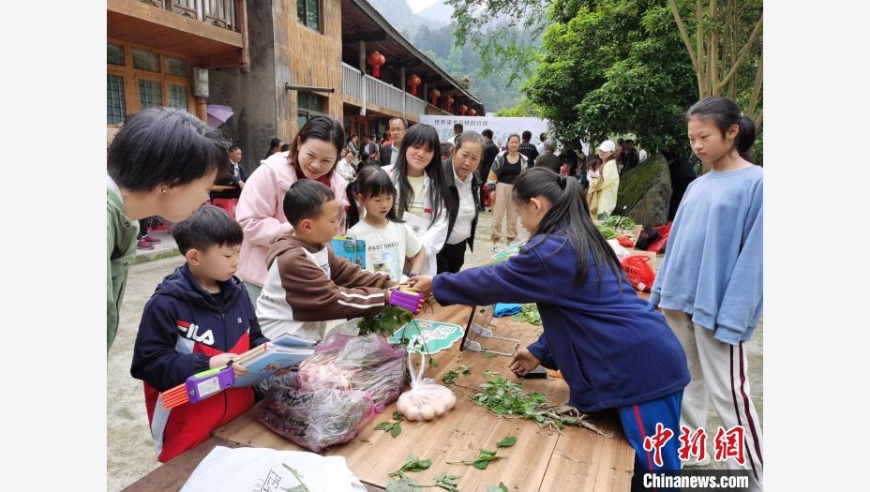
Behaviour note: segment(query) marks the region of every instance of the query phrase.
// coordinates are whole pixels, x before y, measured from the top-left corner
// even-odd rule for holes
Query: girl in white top
[[[403,137],[396,165],[383,168],[389,175],[396,189],[397,195],[394,207],[397,218],[403,220],[415,231],[425,250],[426,260],[420,275],[433,275],[437,273],[436,255],[440,252],[447,239],[448,227],[448,208],[452,207],[449,197],[449,190],[445,180],[441,164],[440,140],[434,127],[421,123],[411,127]]]
[[[366,255],[366,271],[387,273],[392,281],[401,283],[408,279],[402,274],[406,258],[413,260],[409,275],[414,276],[419,274],[424,265],[426,254],[421,242],[411,228],[396,217],[393,205],[396,195],[396,190],[388,174],[381,167],[367,166],[360,171],[356,179],[347,186],[347,197],[350,204],[348,214],[349,236],[365,241]]]

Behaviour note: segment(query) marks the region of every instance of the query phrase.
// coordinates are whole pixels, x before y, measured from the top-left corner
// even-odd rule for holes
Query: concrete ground
[[[154,250],[140,250],[135,265],[131,268],[122,309],[118,333],[108,357],[107,374],[107,491],[112,492],[121,490],[159,466],[155,455],[146,415],[141,381],[133,379],[129,372],[134,343],[143,307],[163,278],[184,262],[167,231],[151,233],[162,241]],[[759,326],[748,346],[751,394],[763,425],[763,326]],[[486,264],[490,261],[492,244],[490,238],[491,213],[487,212],[481,214],[475,239],[475,252],[467,252],[465,268]],[[720,423],[711,405],[708,426],[708,452],[712,452],[712,434]],[[519,240],[527,240],[527,235],[518,224]],[[714,462],[706,468],[719,468],[719,463]]]

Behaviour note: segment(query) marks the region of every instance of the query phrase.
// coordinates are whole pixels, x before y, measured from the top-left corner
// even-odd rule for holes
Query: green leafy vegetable
[[[374,427],[374,430],[382,430],[389,433],[394,438],[398,437],[401,433],[401,429],[400,422],[403,418],[399,412],[393,412],[392,418],[396,421],[394,422],[382,422],[378,424]]]
[[[446,462],[449,464],[464,464],[473,466],[473,467],[481,470],[485,470],[490,462],[504,458],[500,456],[497,456],[497,452],[481,449],[476,457],[472,460]]]
[[[635,228],[637,224],[634,220],[627,216],[611,215],[603,222],[603,225],[616,230],[616,229],[623,230],[627,231]]]
[[[517,438],[514,436],[508,436],[498,443],[497,444],[498,447],[512,447],[517,442]]]
[[[435,486],[439,487],[446,490],[453,492],[458,492],[458,484],[457,480],[462,476],[450,475],[442,473],[436,476]]]
[[[487,488],[487,492],[509,492],[509,488],[504,484],[501,482],[496,486],[490,486]]]
[[[512,319],[522,322],[526,322],[535,325],[541,325],[542,323],[540,315],[538,310],[537,305],[532,303],[533,304],[526,304],[521,307],[521,312],[512,316]]]
[[[442,381],[446,386],[450,386],[456,384],[456,379],[461,375],[467,379],[472,373],[472,367],[463,364],[458,366],[456,370],[452,369],[447,371],[442,377]]]
[[[376,333],[387,336],[391,334],[414,319],[413,313],[393,305],[388,305],[383,308],[381,312],[375,315],[363,317],[358,323],[359,335],[365,335],[371,333]]]
[[[564,425],[580,425],[603,435],[608,435],[586,420],[586,416],[573,407],[567,406],[550,406],[544,394],[536,392],[525,393],[521,385],[508,380],[495,371],[486,371],[485,373],[489,379],[479,385],[479,389],[472,395],[471,400],[476,405],[485,407],[491,413],[501,418],[518,418],[532,420],[542,427],[550,427],[557,430],[562,429]],[[510,442],[507,438],[503,442]]]

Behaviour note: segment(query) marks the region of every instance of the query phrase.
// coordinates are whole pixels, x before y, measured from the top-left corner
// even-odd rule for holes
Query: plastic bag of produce
[[[639,291],[651,292],[651,288],[655,280],[655,273],[649,264],[650,258],[645,256],[635,255],[620,260],[622,266],[627,278],[635,289]]]
[[[345,391],[334,389],[327,389],[305,392],[278,385],[269,389],[257,412],[257,419],[269,429],[301,446],[318,453],[331,446],[352,440],[374,414],[371,399],[364,391]]]
[[[422,378],[425,367],[425,354],[421,353],[419,370],[415,373],[413,367],[412,356],[409,356],[408,369],[411,376],[411,389],[401,394],[396,405],[397,410],[410,421],[423,420],[431,420],[445,413],[454,407],[456,402],[455,394],[448,388],[438,384],[429,378]]]
[[[394,347],[376,333],[362,336],[352,336],[334,333],[321,342],[315,349],[315,355],[301,363],[296,380],[296,388],[302,391],[310,391],[335,388],[345,390],[357,390],[366,392],[371,398],[376,412],[382,411],[384,407],[397,399],[404,381],[405,359],[405,351]]]

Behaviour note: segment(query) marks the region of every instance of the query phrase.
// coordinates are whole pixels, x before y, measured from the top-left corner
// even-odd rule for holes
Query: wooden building
[[[221,67],[234,67],[244,70],[249,68],[247,44],[247,0],[107,0],[107,125],[110,139],[126,117],[153,106],[172,106],[184,108],[206,121],[207,87],[207,74],[209,69]]]
[[[415,123],[421,114],[459,114],[463,106],[481,116],[485,113],[482,103],[403,37],[365,0],[107,0],[107,121],[110,137],[125,117],[151,106],[182,106],[205,121],[207,104],[229,106],[235,114],[221,127],[244,151],[243,161],[250,172],[259,162],[274,136],[288,142],[313,114],[327,114],[343,122],[348,135],[385,132],[390,117],[401,116]],[[383,55],[385,63],[376,70],[367,61],[375,50]],[[441,97],[427,100],[429,93],[437,90]]]

